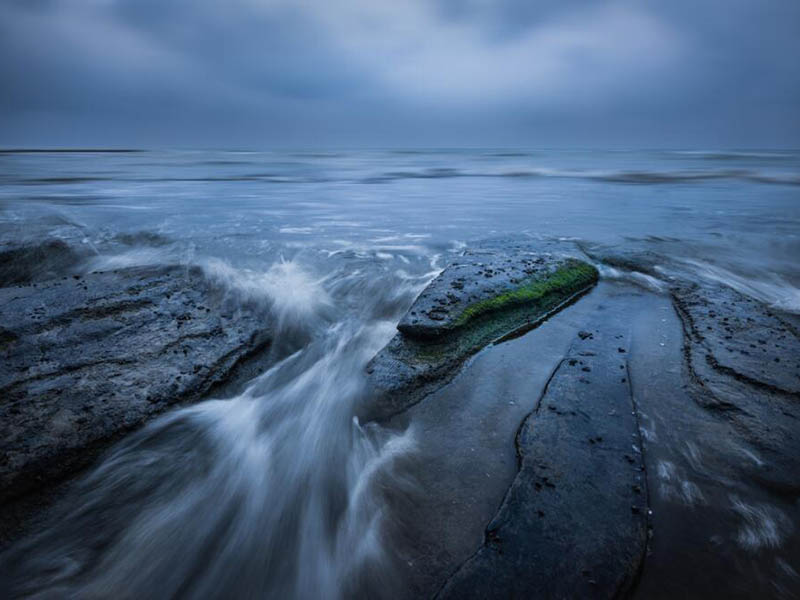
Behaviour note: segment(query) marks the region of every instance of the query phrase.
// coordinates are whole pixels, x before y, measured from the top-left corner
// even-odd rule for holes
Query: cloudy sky
[[[45,0],[0,0],[0,146],[89,145],[188,147],[378,146],[783,147],[800,147],[800,2],[796,0]]]

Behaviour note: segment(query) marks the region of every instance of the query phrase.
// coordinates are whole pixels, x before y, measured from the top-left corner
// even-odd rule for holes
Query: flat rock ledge
[[[750,477],[772,491],[796,498],[800,492],[800,333],[788,316],[730,288],[717,284],[676,282],[671,289],[673,303],[684,327],[684,353],[690,376],[690,390],[696,402],[719,418],[730,421],[761,456],[761,460],[746,464]]]
[[[209,283],[199,268],[172,266],[123,269],[0,289],[0,503],[6,506],[19,497],[54,485],[85,466],[110,443],[175,404],[198,400],[231,375],[242,361],[266,348],[270,342],[269,320],[255,307],[248,307]]]
[[[469,250],[444,270],[419,296],[398,325],[398,333],[367,367],[371,386],[370,405],[362,410],[361,417],[367,420],[384,419],[403,411],[449,380],[459,366],[470,356],[488,344],[513,334],[528,330],[587,291],[597,282],[599,272],[591,265],[578,259],[551,253],[537,253],[526,247],[517,246]]]
[[[625,331],[615,332],[599,314],[594,323],[588,323],[554,372],[533,412],[524,420],[516,437],[519,471],[498,512],[486,529],[484,544],[446,581],[436,598],[621,598],[634,584],[645,555],[647,540],[647,490],[636,409],[632,395],[626,360],[628,346]]]
[[[583,248],[594,260],[633,273],[643,273],[661,280],[683,325],[685,361],[689,372],[688,388],[695,401],[718,419],[732,423],[760,458],[745,464],[751,478],[772,492],[794,498],[800,495],[800,396],[800,318],[766,305],[722,283],[687,276],[668,256],[626,245],[622,247]]]

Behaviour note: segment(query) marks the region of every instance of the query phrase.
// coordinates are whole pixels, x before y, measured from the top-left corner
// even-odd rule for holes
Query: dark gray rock
[[[42,242],[25,244],[7,243],[0,245],[0,287],[46,280],[69,274],[82,262],[86,255],[59,239],[50,239]]]
[[[800,326],[797,315],[786,314],[723,284],[699,278],[693,270],[667,256],[632,244],[622,247],[583,247],[596,260],[625,270],[644,272],[661,279],[664,290],[668,290],[684,328],[684,354],[689,373],[688,388],[695,401],[719,419],[733,424],[744,440],[754,448],[760,459],[748,462],[749,476],[773,491],[791,498],[800,494],[800,374]]]
[[[241,304],[208,283],[199,268],[174,267],[135,268],[73,277],[0,290],[0,502],[7,503],[41,487],[50,486],[81,468],[112,441],[176,403],[198,400],[215,385],[229,377],[243,360],[265,348],[271,339],[269,321],[257,308]]]
[[[660,269],[668,260],[664,255],[657,253],[640,243],[628,240],[624,246],[612,246],[584,243],[579,244],[582,251],[591,259],[610,267],[626,271],[643,273],[655,277],[662,277]]]
[[[745,438],[762,453],[762,464],[754,464],[750,475],[775,491],[795,495],[800,493],[800,367],[800,336],[789,318],[755,300],[725,286],[706,283],[681,283],[672,286],[673,302],[684,326],[684,352],[691,376],[691,392],[697,402],[723,419],[733,422]]]
[[[596,274],[592,267],[573,258],[537,253],[530,249],[513,247],[498,249],[487,248],[468,251],[448,266],[419,296],[398,325],[397,329],[408,337],[424,340],[437,339],[470,327],[471,322],[483,316],[503,311],[518,305],[534,303],[552,293],[558,294],[577,285],[579,289],[588,282],[596,280]]]
[[[528,330],[581,295],[596,283],[598,275],[594,267],[580,260],[552,253],[534,254],[528,246],[497,246],[468,252],[447,268],[422,292],[398,325],[399,332],[368,366],[372,388],[369,405],[363,408],[361,416],[367,419],[383,419],[404,410],[444,383],[467,358],[488,344],[510,334]]]
[[[725,286],[708,284],[681,284],[673,288],[674,301],[686,325],[692,352],[699,357],[700,361],[715,371],[764,390],[800,399],[800,338],[794,326],[776,311]]]
[[[552,376],[535,410],[523,423],[516,437],[520,469],[496,516],[487,527],[484,545],[445,583],[438,598],[614,598],[627,591],[634,582],[645,553],[647,534],[647,495],[638,426],[626,365],[626,335],[598,319],[587,328],[592,336],[580,336]]]

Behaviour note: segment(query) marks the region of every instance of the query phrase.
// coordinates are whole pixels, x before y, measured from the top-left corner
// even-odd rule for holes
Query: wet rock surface
[[[438,339],[469,327],[472,321],[519,305],[537,303],[550,304],[550,293],[564,299],[564,295],[580,290],[587,282],[596,280],[596,275],[591,267],[573,258],[562,257],[549,253],[543,254],[524,247],[511,247],[502,249],[490,248],[467,251],[447,267],[419,296],[397,326],[399,331],[409,337],[424,340]]]
[[[627,372],[625,330],[617,331],[595,317],[595,323],[582,332],[554,373],[538,405],[522,424],[516,438],[520,469],[496,516],[488,525],[483,546],[448,579],[437,598],[524,598],[534,594],[543,598],[582,597],[614,598],[631,587],[646,549],[647,496],[638,425]]]
[[[367,365],[374,396],[362,416],[368,419],[384,419],[407,408],[442,384],[464,360],[486,345],[513,332],[531,328],[581,295],[595,284],[598,276],[595,268],[583,261],[555,252],[536,252],[529,246],[508,245],[483,247],[466,253],[443,271],[419,296],[398,325],[399,334]]]
[[[241,363],[270,344],[270,325],[264,315],[228,298],[223,290],[211,286],[198,267],[131,268],[0,289],[0,491],[0,502],[7,504],[39,488],[51,486],[83,467],[108,444],[176,403],[198,400],[216,385],[231,377]]]
[[[777,312],[729,288],[720,285],[678,284],[672,291],[675,303],[688,328],[689,340],[693,354],[714,371],[769,392],[800,399],[800,340],[797,329]],[[695,368],[703,371],[703,380],[710,381],[711,375],[699,363]]]
[[[42,281],[70,273],[86,258],[86,252],[59,239],[51,239],[40,242],[34,243],[22,243],[8,242],[0,243],[0,287],[11,285],[25,284],[37,281]]]
[[[584,249],[595,259],[624,270],[619,275],[632,275],[635,282],[640,273],[651,275],[660,289],[669,294],[683,326],[685,359],[687,370],[686,384],[694,400],[716,418],[733,424],[741,435],[765,460],[750,462],[748,475],[774,491],[794,497],[800,494],[800,333],[797,316],[766,305],[722,282],[697,276],[689,266],[652,251],[641,251],[635,244],[630,247],[593,247]]]
[[[767,458],[766,464],[752,466],[751,476],[772,488],[794,496],[800,494],[800,336],[791,321],[777,311],[722,285],[680,283],[672,286],[673,302],[684,326],[684,351],[691,376],[690,383],[693,396],[697,402],[720,417],[733,422],[745,438]]]
[[[573,323],[575,340],[546,385],[543,395],[516,435],[519,470],[496,515],[487,522],[484,539],[472,556],[453,565],[453,557],[430,541],[421,556],[406,551],[410,565],[430,556],[439,566],[418,579],[416,592],[450,598],[565,597],[670,597],[668,592],[698,597],[717,592],[747,598],[747,589],[791,594],[798,581],[784,567],[797,557],[797,538],[792,519],[800,493],[800,438],[798,394],[800,349],[796,317],[778,311],[723,284],[694,277],[652,252],[641,255],[628,247],[618,258],[612,251],[594,258],[615,269],[609,276],[629,283],[603,283],[589,296],[605,303]],[[463,366],[438,359],[418,367],[414,357],[437,347],[436,337],[414,337],[400,333],[370,365],[400,401],[393,407],[402,412],[409,395],[421,404],[391,419],[430,430],[465,418],[441,414],[459,410],[459,397],[475,404],[467,387],[471,378],[490,377],[485,367],[506,344],[494,345]],[[496,399],[477,380],[472,383],[498,411],[507,399],[523,398],[526,384],[515,379],[511,393],[504,381],[495,381]],[[635,355],[640,375],[637,394],[646,401],[647,414],[641,413],[632,389],[630,357]],[[465,513],[487,504],[477,486],[471,501],[456,505]],[[455,457],[455,467],[468,471],[468,454],[443,444]],[[523,362],[518,349],[502,360],[514,364]],[[423,407],[444,400],[450,408],[438,410]],[[632,356],[629,338],[635,330],[637,347]],[[488,460],[474,460],[480,476]],[[436,474],[420,475],[435,488]],[[683,552],[692,546],[697,565]],[[447,344],[440,344],[441,356],[450,356]],[[486,471],[486,482],[503,479]],[[651,559],[651,576],[640,570]],[[496,327],[508,326],[499,313]],[[451,330],[437,333],[444,338],[453,337]],[[389,357],[395,364],[381,372]],[[648,459],[646,437],[654,455]],[[461,374],[448,385],[452,371]],[[649,510],[656,505],[657,519]]]

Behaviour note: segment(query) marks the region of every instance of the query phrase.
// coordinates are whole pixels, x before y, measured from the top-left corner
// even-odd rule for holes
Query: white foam
[[[708,280],[723,284],[737,291],[764,303],[776,309],[794,313],[800,313],[800,288],[791,284],[775,273],[764,273],[763,278],[759,279],[744,277],[724,268],[701,261],[686,258],[685,262],[693,267],[697,275]]]
[[[269,303],[271,309],[281,322],[299,322],[318,316],[323,309],[331,305],[330,297],[322,285],[322,280],[314,277],[302,266],[298,262],[281,260],[263,272],[247,269],[235,268],[228,263],[218,259],[209,259],[202,265],[209,278],[242,295],[245,300],[265,301]]]
[[[310,234],[314,232],[314,228],[308,227],[282,227],[279,229],[279,233],[286,234]]]
[[[736,536],[737,543],[742,547],[748,550],[754,551],[764,548],[778,548],[792,530],[791,521],[784,513],[775,507],[767,504],[748,504],[736,496],[731,496],[730,500],[734,511],[741,517],[741,524]]]

